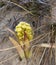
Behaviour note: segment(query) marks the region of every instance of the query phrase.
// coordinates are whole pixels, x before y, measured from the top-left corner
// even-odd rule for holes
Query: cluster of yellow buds
[[[29,24],[25,22],[21,22],[16,26],[15,30],[17,34],[18,38],[19,36],[19,40],[25,39],[24,38],[25,34],[29,40],[32,40],[33,36],[32,28],[31,28],[30,24]]]
[[[20,44],[22,48],[24,51],[24,56],[25,57],[22,57],[23,55],[20,55],[21,57],[22,58],[27,57],[25,58],[30,58],[32,54],[30,49],[28,48],[30,48],[30,44],[29,41],[33,39],[33,32],[31,27],[30,24],[29,24],[25,22],[21,22],[15,27],[15,31],[17,35],[17,36],[19,39]]]

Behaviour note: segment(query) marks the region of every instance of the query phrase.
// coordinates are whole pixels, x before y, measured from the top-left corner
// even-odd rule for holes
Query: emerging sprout
[[[33,39],[33,32],[31,27],[30,24],[27,23],[25,22],[21,22],[16,26],[15,30],[17,34],[17,36],[19,39],[20,44],[25,53],[25,58],[30,58],[32,56],[32,53],[30,49],[30,44],[29,41]],[[24,58],[21,56],[22,59]],[[22,54],[21,54],[22,55]]]

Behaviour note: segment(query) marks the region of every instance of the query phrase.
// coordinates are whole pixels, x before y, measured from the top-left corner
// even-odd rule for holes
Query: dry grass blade
[[[37,47],[49,48],[51,48],[51,44],[44,43],[40,43],[42,44],[39,44],[32,46],[32,48]],[[52,47],[53,48],[55,49],[56,47],[55,43]]]
[[[45,54],[47,48],[45,48],[41,57],[40,62],[39,60],[39,65],[40,65],[42,61]]]
[[[47,25],[43,25],[34,30],[35,31],[40,29],[46,26]]]
[[[18,44],[18,46],[14,46],[9,48],[4,49],[0,49],[0,52],[2,52],[14,49],[19,46]]]
[[[15,32],[9,28],[7,27],[6,27],[8,31],[12,33],[16,38],[19,43],[19,40]]]
[[[6,59],[2,61],[0,61],[0,64],[7,62],[7,61],[12,59],[16,57],[18,54],[16,54],[12,56],[7,59]]]
[[[6,29],[12,33],[12,34],[16,36],[15,32],[10,29],[11,28],[6,27]]]
[[[47,48],[51,48],[51,45],[46,43],[41,43],[43,44],[39,44],[32,46],[35,47],[42,47]],[[16,46],[4,49],[0,49],[0,52],[5,51],[11,50],[14,49],[19,46],[20,45]],[[53,45],[52,48],[56,48],[56,45]]]

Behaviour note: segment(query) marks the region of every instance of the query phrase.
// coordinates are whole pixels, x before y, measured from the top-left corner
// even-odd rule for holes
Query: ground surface
[[[6,8],[7,6],[5,6],[5,9],[0,9],[0,49],[8,48],[13,46],[9,39],[8,39],[9,35],[12,35],[7,30],[5,26],[5,25],[14,30],[14,28],[16,24],[13,26],[13,22],[15,22],[15,21],[18,23],[19,23],[20,21],[26,21],[31,24],[32,27],[32,21],[37,21],[37,19],[32,16],[28,14],[28,15],[26,15],[27,13],[25,11],[20,10],[21,9],[15,6],[15,7],[12,8],[11,6],[10,9],[7,10]],[[6,60],[6,59],[11,58],[12,56],[16,56],[13,58],[5,62],[0,62],[0,65],[27,65],[26,59],[22,60],[22,61],[19,61],[19,57],[17,52],[16,49],[10,50],[9,51],[0,52],[0,61]],[[43,49],[41,47],[40,50],[37,50],[38,48],[35,49],[35,53],[33,54],[34,56],[29,60],[29,63],[28,63],[30,65],[32,64],[32,65],[37,65],[39,63],[40,58],[43,52]],[[55,12],[56,13],[56,7],[53,6],[52,14],[54,14],[56,19],[56,18]],[[33,27],[34,30],[36,27]],[[18,21],[16,21],[18,19]],[[41,24],[43,24],[42,22]],[[38,27],[39,25],[37,25]],[[43,32],[40,32],[43,33]],[[43,42],[41,41],[41,42]],[[43,20],[42,20],[43,21]],[[54,22],[55,22],[55,21]],[[38,23],[39,24],[39,23]],[[38,31],[39,32],[39,31]],[[38,34],[37,34],[38,35]],[[41,50],[42,49],[42,50]],[[37,53],[36,53],[37,52]]]

